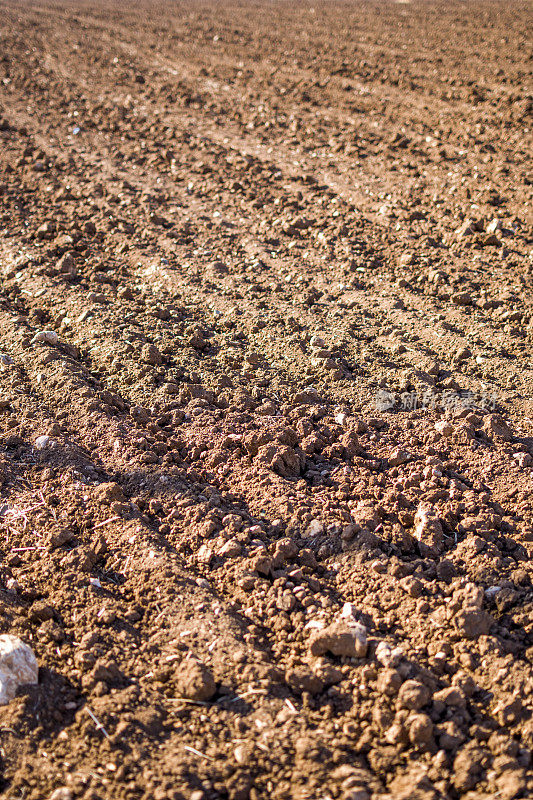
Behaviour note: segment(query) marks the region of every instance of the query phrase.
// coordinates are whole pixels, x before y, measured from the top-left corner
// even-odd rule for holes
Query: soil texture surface
[[[40,677],[0,708],[0,793],[11,800],[507,800],[533,797],[533,284],[531,4],[518,2],[68,2],[0,0],[0,634],[16,635],[34,650]]]

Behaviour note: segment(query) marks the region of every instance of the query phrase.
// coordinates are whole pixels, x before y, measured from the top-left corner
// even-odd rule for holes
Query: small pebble
[[[390,644],[384,641],[380,641],[376,648],[376,660],[384,666],[392,668],[396,667],[400,662],[403,656],[403,651],[401,647],[392,648]]]
[[[73,800],[73,793],[69,788],[65,787],[60,787],[53,791],[48,800]]]
[[[367,632],[365,626],[359,623],[341,621],[335,622],[323,629],[312,634],[310,641],[310,650],[312,655],[319,656],[329,652],[336,656],[365,657],[367,650]]]
[[[52,440],[49,436],[45,435],[37,437],[34,443],[35,448],[39,450],[45,449],[47,447],[51,444]]]
[[[0,706],[8,703],[14,698],[19,687],[26,684],[36,684],[38,680],[38,664],[32,649],[16,636],[6,634],[0,636]]]
[[[49,330],[45,330],[37,333],[31,340],[31,344],[40,342],[54,346],[59,343],[59,336],[53,331]]]
[[[324,529],[323,525],[320,521],[315,519],[311,521],[306,529],[305,534],[306,537],[310,537],[317,536],[323,533]]]

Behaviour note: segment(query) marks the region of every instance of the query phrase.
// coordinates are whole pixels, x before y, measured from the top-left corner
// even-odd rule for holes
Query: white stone
[[[38,342],[42,342],[51,345],[57,345],[59,342],[59,336],[53,331],[44,330],[39,332],[32,338],[31,343],[33,344]]]
[[[513,454],[513,457],[516,461],[519,467],[525,467],[530,466],[533,462],[533,457],[529,453],[525,452],[518,452]]]
[[[212,559],[213,553],[213,549],[206,544],[202,544],[198,550],[197,554],[197,558],[198,562],[204,564],[208,565]]]
[[[439,433],[444,436],[451,436],[453,432],[453,426],[446,420],[440,420],[435,423],[435,430]]]
[[[425,503],[420,503],[415,516],[414,525],[414,537],[418,540],[421,553],[424,557],[437,555],[442,551],[444,535],[441,523],[435,508],[429,504]]]
[[[377,645],[375,654],[376,656],[376,660],[384,666],[387,667],[393,668],[397,666],[403,656],[403,651],[401,647],[392,648],[390,644],[384,641],[382,641]]]
[[[318,520],[315,519],[310,522],[305,532],[305,536],[308,537],[316,536],[322,534],[324,530],[323,524]]]
[[[486,232],[490,234],[494,233],[497,231],[502,229],[502,225],[501,220],[497,219],[499,218],[495,218],[490,222],[489,222],[486,228]]]
[[[249,760],[250,756],[249,748],[246,744],[242,743],[237,746],[234,751],[234,757],[237,764],[242,765],[246,764]]]
[[[50,443],[52,441],[49,436],[45,435],[44,435],[37,437],[35,441],[34,446],[39,450],[45,449]]]
[[[346,602],[343,606],[341,613],[341,617],[345,619],[350,619],[356,621],[357,615],[357,608],[354,604],[350,602]]]
[[[38,684],[38,664],[32,649],[16,636],[6,634],[0,636],[0,706],[8,703],[14,698],[19,687],[26,684]]]
[[[305,624],[304,630],[321,630],[325,628],[326,624],[324,620],[313,619]]]
[[[65,787],[60,787],[53,791],[48,800],[73,800],[73,796],[72,792],[69,788]]]

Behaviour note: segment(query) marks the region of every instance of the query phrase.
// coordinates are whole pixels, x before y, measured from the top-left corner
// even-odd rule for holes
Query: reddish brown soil
[[[36,651],[41,679],[0,710],[2,796],[38,800],[74,798],[392,800],[508,799],[533,797],[532,385],[533,285],[531,194],[531,5],[517,2],[377,3],[28,3],[0,0],[0,556],[1,633],[17,634]]]

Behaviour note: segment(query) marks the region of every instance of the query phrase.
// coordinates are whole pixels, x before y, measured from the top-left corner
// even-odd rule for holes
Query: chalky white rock
[[[0,706],[8,703],[14,698],[19,687],[26,684],[38,684],[38,664],[32,649],[19,638],[12,635],[0,635]]]
[[[36,438],[34,444],[35,448],[39,450],[43,450],[44,449],[51,444],[52,441],[50,437],[46,435],[43,435]]]
[[[39,342],[45,343],[54,346],[59,343],[59,336],[53,331],[47,330],[38,332],[32,339],[31,342],[33,344]]]

